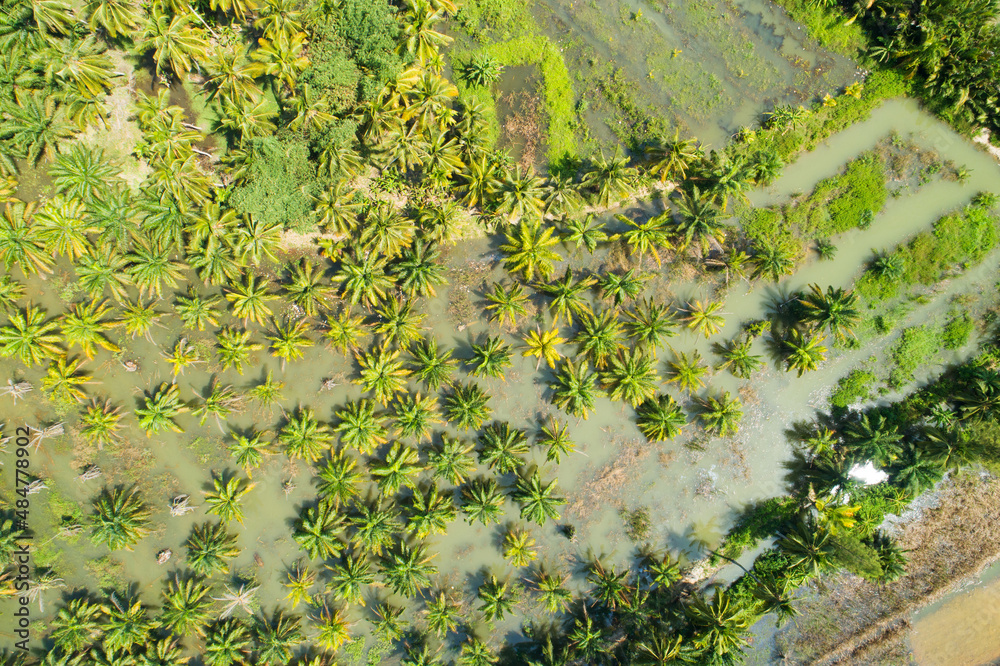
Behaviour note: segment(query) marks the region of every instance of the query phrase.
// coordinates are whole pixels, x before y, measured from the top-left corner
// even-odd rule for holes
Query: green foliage
[[[840,531],[836,534],[831,534],[830,541],[832,548],[831,562],[835,565],[870,581],[876,581],[882,576],[883,571],[878,552],[870,545],[864,542],[853,533]]]
[[[641,542],[648,538],[651,527],[650,513],[648,507],[640,507],[633,510],[621,510],[621,514],[626,535],[633,542]]]
[[[791,18],[804,26],[810,37],[826,48],[837,52],[849,58],[855,58],[866,49],[867,41],[861,26],[855,22],[849,22],[850,16],[846,15],[830,2],[819,2],[815,0],[775,0],[777,4],[785,9]]]
[[[957,314],[946,323],[942,331],[941,338],[942,345],[945,349],[956,350],[966,345],[975,327],[975,321],[966,313],[962,312]]]
[[[859,400],[866,400],[870,398],[879,378],[871,371],[864,369],[855,369],[846,376],[839,380],[836,388],[830,398],[830,404],[835,407],[845,408]]]
[[[891,355],[895,366],[890,373],[889,384],[895,387],[901,386],[912,379],[916,370],[928,364],[937,354],[941,344],[941,333],[939,329],[926,325],[921,325],[907,328],[903,330],[898,340],[891,350]]]
[[[745,506],[738,515],[723,544],[719,550],[721,554],[734,559],[739,557],[745,550],[754,548],[760,541],[777,533],[793,519],[799,506],[793,497],[774,497]]]
[[[314,228],[315,223],[311,196],[319,192],[315,167],[309,158],[309,148],[303,141],[282,141],[272,136],[250,140],[249,157],[245,175],[238,184],[233,187],[229,200],[234,210],[253,219],[281,225],[299,231],[308,231]]]
[[[401,62],[396,52],[396,43],[400,28],[394,15],[394,8],[385,0],[345,0],[337,4],[340,16],[328,18],[346,44],[351,58],[366,76],[361,81],[360,100],[369,99],[397,74],[401,67]],[[310,57],[312,57],[312,44],[310,44]]]

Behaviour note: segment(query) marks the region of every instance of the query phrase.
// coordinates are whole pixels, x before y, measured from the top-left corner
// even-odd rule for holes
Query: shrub
[[[246,175],[241,184],[233,187],[229,200],[233,208],[243,215],[249,215],[259,220],[278,224],[301,231],[311,230],[315,223],[311,195],[315,195],[318,188],[315,169],[309,158],[309,148],[305,142],[295,140],[283,142],[274,137],[252,139]]]
[[[941,335],[942,345],[945,349],[954,350],[960,349],[967,343],[972,332],[975,327],[975,323],[968,314],[962,313],[949,320],[945,325]]]
[[[830,398],[830,404],[835,407],[845,408],[859,400],[866,400],[870,398],[878,378],[875,374],[868,370],[856,369],[838,381],[837,387]]]
[[[623,519],[625,532],[629,539],[634,542],[643,541],[648,537],[651,525],[650,514],[647,507],[640,507],[633,510],[622,510],[621,515]]]
[[[798,509],[795,499],[791,497],[774,497],[769,499],[748,504],[735,519],[733,527],[729,531],[723,544],[718,550],[721,554],[734,559],[740,556],[745,550],[755,547],[761,540],[774,535],[787,523],[793,519]],[[713,557],[713,564],[718,559]]]
[[[908,327],[903,330],[899,339],[892,348],[891,355],[895,366],[890,374],[890,386],[899,387],[913,379],[915,371],[935,357],[941,342],[940,330],[927,325]]]

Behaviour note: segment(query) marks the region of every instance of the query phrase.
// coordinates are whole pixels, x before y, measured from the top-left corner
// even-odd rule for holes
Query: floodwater
[[[985,570],[974,585],[951,594],[941,600],[922,609],[914,615],[910,639],[914,660],[920,666],[986,666],[1000,661],[1000,565],[995,564]]]
[[[574,542],[565,538],[551,521],[543,527],[529,526],[547,565],[562,565],[580,584],[581,563],[592,553],[623,563],[634,550],[621,529],[620,508],[649,507],[653,525],[649,540],[692,558],[701,555],[694,541],[716,544],[744,503],[783,492],[783,461],[790,455],[783,431],[792,421],[808,418],[824,404],[835,381],[872,355],[884,355],[891,338],[878,338],[851,352],[834,350],[819,371],[797,378],[771,363],[748,383],[717,371],[708,382],[714,392],[727,389],[744,397],[746,416],[737,437],[704,441],[702,452],[681,446],[698,428],[692,424],[679,442],[647,444],[635,427],[631,409],[601,398],[590,420],[570,419],[547,403],[549,371],[518,355],[503,380],[477,380],[491,394],[494,417],[533,433],[549,414],[568,424],[579,451],[558,465],[545,462],[542,450],[532,450],[530,458],[550,478],[556,475],[569,502],[559,523],[578,527]],[[0,379],[24,379],[35,385],[37,391],[15,405],[3,397],[0,414],[7,435],[18,425],[41,426],[65,420],[69,435],[46,441],[31,459],[32,473],[48,480],[51,490],[32,496],[32,521],[39,534],[36,563],[53,565],[71,589],[133,583],[146,602],[156,605],[164,578],[184,567],[184,543],[193,526],[211,519],[201,508],[185,517],[168,517],[169,498],[186,492],[198,506],[213,474],[237,470],[225,447],[228,429],[277,431],[283,420],[281,411],[261,412],[250,408],[219,425],[211,418],[202,425],[190,413],[176,419],[186,432],[145,437],[128,414],[124,443],[97,453],[74,438],[75,413],[59,414],[38,393],[42,371],[0,360]],[[705,341],[686,331],[669,340],[675,350],[689,353],[696,349],[711,362],[711,344],[734,336],[741,321],[764,317],[774,298],[814,282],[847,287],[857,277],[872,247],[888,247],[929,226],[942,214],[964,204],[979,190],[998,187],[1000,167],[908,101],[887,103],[871,117],[802,159],[768,191],[753,194],[754,203],[765,204],[811,186],[894,130],[972,170],[969,184],[934,181],[908,197],[892,200],[868,230],[851,232],[836,239],[840,250],[832,262],[811,261],[778,285],[733,285],[726,297],[727,324],[720,335]],[[283,602],[285,573],[301,555],[290,534],[299,509],[316,496],[308,467],[277,454],[253,475],[254,489],[245,499],[246,525],[230,524],[244,552],[235,560],[232,576],[217,577],[218,586],[236,579],[260,584],[259,598],[267,610]],[[215,379],[239,389],[249,388],[270,372],[286,384],[283,410],[309,406],[320,420],[336,424],[335,411],[362,393],[351,381],[357,374],[354,362],[318,344],[285,368],[261,351],[243,376],[203,367],[178,378],[182,398],[193,402]],[[505,277],[493,241],[464,242],[449,252],[452,284],[421,305],[428,333],[462,359],[470,355],[470,344],[500,331],[494,326],[461,313],[468,300],[481,312],[481,288]],[[85,513],[103,485],[136,483],[152,508],[155,530],[131,551],[108,556],[83,535],[72,541],[52,539],[49,524],[60,519],[53,507],[81,505]],[[140,368],[133,374],[103,350],[87,366],[99,382],[87,387],[89,395],[134,409],[142,395],[172,378],[162,354],[183,335],[191,341],[211,341],[211,334],[183,330],[169,314],[153,329],[153,341],[109,335]],[[486,570],[526,577],[503,561],[497,546],[508,524],[518,522],[517,506],[507,501],[504,526],[469,526],[459,517],[446,534],[427,539],[440,571],[434,586],[461,594],[471,609],[478,606],[473,594]],[[904,325],[943,318],[952,294],[992,288],[998,256],[955,279],[909,313]],[[73,278],[65,265],[45,281],[30,280],[27,299],[54,315],[80,296],[72,293]],[[669,283],[661,277],[649,284],[647,294],[671,299],[678,308],[689,298],[710,296],[702,283]],[[96,463],[105,471],[102,479],[82,482],[75,479],[83,463]],[[170,547],[174,559],[162,566],[155,565],[156,552]],[[496,627],[517,636],[520,617]],[[157,308],[167,315],[174,295],[169,291]],[[666,384],[663,388],[689,407],[693,402]],[[971,352],[971,347],[939,359],[945,364]],[[365,600],[385,599],[387,591],[373,588]],[[11,464],[2,469],[4,488],[10,488]],[[439,431],[472,439],[472,435],[442,426]],[[662,378],[670,352],[661,352],[659,369]],[[50,610],[59,593],[52,590],[45,599]],[[521,603],[519,611],[531,616],[533,605]],[[290,479],[296,488],[285,494],[281,486]],[[355,607],[352,619],[371,617]],[[265,342],[260,328],[253,327],[255,340]],[[508,341],[516,347],[520,339],[505,331]],[[321,390],[327,379],[337,385],[331,390]],[[755,352],[767,355],[762,340]],[[221,324],[234,324],[227,313]]]
[[[594,107],[585,114],[598,140],[611,140],[611,125],[624,120],[602,110],[600,83],[614,70],[623,78],[623,90],[637,106],[668,117],[684,136],[694,136],[710,147],[721,148],[738,128],[758,122],[762,113],[780,104],[808,105],[828,93],[833,94],[859,77],[852,60],[824,49],[807,37],[805,30],[769,0],[704,0],[699,2],[624,0],[541,0],[533,5],[534,13],[544,32],[561,44],[577,92]]]

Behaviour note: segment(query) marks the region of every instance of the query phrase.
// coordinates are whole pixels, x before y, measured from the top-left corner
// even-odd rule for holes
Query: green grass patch
[[[878,382],[878,378],[873,372],[863,369],[856,369],[838,381],[837,387],[830,398],[830,404],[835,407],[845,408],[858,401],[870,399]]]
[[[971,316],[966,313],[960,313],[950,319],[943,328],[941,338],[943,348],[951,350],[956,350],[961,348],[967,344],[972,333],[975,327],[975,323]]]
[[[782,211],[788,225],[792,225],[803,235],[810,238],[823,238],[842,233],[856,227],[865,228],[884,206],[888,196],[886,185],[885,165],[882,159],[872,153],[867,153],[850,162],[843,173],[819,182],[812,193],[804,199],[783,207]]]
[[[800,23],[806,28],[808,34],[822,46],[852,59],[856,58],[866,49],[867,41],[861,26],[856,23],[848,24],[849,16],[836,7],[824,8],[814,0],[775,0],[776,4],[784,8],[791,18]]]
[[[928,325],[922,325],[907,328],[903,330],[899,339],[891,350],[891,357],[895,367],[890,371],[889,385],[897,389],[913,379],[916,370],[930,362],[937,354],[942,342],[941,330],[936,327]]]

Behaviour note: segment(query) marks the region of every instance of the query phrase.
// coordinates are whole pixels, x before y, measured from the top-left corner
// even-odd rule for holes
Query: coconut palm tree
[[[574,315],[580,316],[591,312],[590,304],[584,296],[586,290],[596,283],[596,279],[591,276],[584,277],[578,281],[574,281],[571,269],[568,267],[563,277],[550,284],[541,284],[537,286],[538,290],[553,297],[550,303],[550,309],[553,314],[553,323],[556,324],[561,315],[565,316],[568,324],[572,326]]]
[[[505,343],[501,337],[489,337],[482,345],[472,344],[473,356],[468,362],[472,376],[477,377],[483,376],[497,378],[503,378],[505,372],[511,365],[511,347]]]
[[[96,32],[99,26],[112,40],[116,40],[121,36],[132,34],[139,26],[136,10],[132,5],[122,0],[89,0],[86,5],[85,11],[88,27],[92,32]]]
[[[451,392],[447,394],[444,403],[446,419],[461,429],[477,429],[492,415],[492,409],[488,404],[490,396],[486,393],[475,383],[468,384],[458,384],[452,387]]]
[[[65,650],[72,652],[83,650],[88,646],[94,643],[102,634],[102,626],[101,619],[104,612],[103,604],[91,602],[87,597],[68,600],[65,605],[59,608],[52,620],[49,637],[56,645]]]
[[[368,470],[378,486],[380,493],[384,496],[395,494],[403,486],[414,488],[415,477],[424,467],[419,460],[419,454],[417,450],[398,441],[393,443],[391,448],[384,460],[378,460],[371,463]]]
[[[703,377],[708,373],[708,367],[702,364],[700,355],[696,350],[689,359],[687,354],[680,352],[675,352],[675,359],[667,364],[669,373],[668,381],[677,383],[681,390],[693,393],[699,388],[705,385]]]
[[[244,484],[244,480],[236,476],[213,476],[213,483],[214,489],[210,491],[203,491],[205,495],[205,501],[208,506],[205,513],[218,515],[225,522],[235,520],[243,525],[243,508],[241,504],[243,498],[255,487],[254,482]]]
[[[55,95],[49,95],[42,91],[14,88],[14,95],[7,95],[0,104],[0,113],[4,121],[4,126],[0,133],[0,137],[31,165],[36,165],[43,155],[50,161],[55,157],[60,142],[74,135],[74,128],[67,118],[65,106],[59,104]]]
[[[43,246],[38,227],[30,223],[34,213],[35,203],[21,205],[7,202],[0,217],[0,258],[8,272],[16,263],[25,276],[52,272],[53,259]]]
[[[804,308],[804,320],[821,328],[826,327],[835,338],[842,339],[849,335],[854,335],[853,327],[859,323],[861,318],[857,298],[853,291],[846,291],[841,288],[828,287],[825,294],[817,284],[811,284],[810,293],[800,297],[799,301]]]
[[[204,636],[204,627],[211,617],[210,608],[213,604],[211,596],[211,587],[195,577],[181,577],[176,573],[175,576],[167,581],[162,592],[163,601],[160,618],[163,628],[182,636],[187,636],[194,632]]]
[[[177,79],[183,79],[197,62],[206,62],[209,46],[202,30],[191,25],[195,17],[193,13],[175,15],[158,5],[153,7],[138,36],[137,47],[144,52],[152,51],[157,75],[164,75],[168,66]]]
[[[307,258],[303,258],[291,268],[290,283],[281,286],[289,301],[300,307],[307,316],[317,316],[320,307],[327,307],[333,291],[331,286],[323,284],[323,271],[313,267],[312,262]]]
[[[97,230],[90,222],[84,204],[78,199],[67,199],[60,195],[56,195],[45,204],[35,215],[32,221],[37,233],[37,237],[48,252],[54,256],[65,256],[71,261],[75,261],[85,254],[91,254],[93,247],[87,235]]]
[[[120,439],[118,432],[122,427],[120,422],[121,418],[120,407],[115,406],[108,400],[101,404],[94,400],[85,410],[80,419],[81,429],[81,434],[88,444],[96,445],[99,451],[106,445],[110,445]]]
[[[318,634],[313,641],[325,651],[336,651],[350,639],[349,626],[344,608],[332,610],[324,603],[314,618],[318,628]]]
[[[232,303],[233,316],[243,320],[245,326],[249,319],[262,326],[265,321],[272,313],[266,302],[276,299],[276,295],[268,293],[269,282],[268,278],[258,278],[251,273],[247,273],[244,282],[235,286],[225,294],[226,299]]]
[[[211,576],[217,573],[229,573],[229,560],[239,556],[240,550],[236,545],[236,535],[228,532],[224,523],[204,523],[195,526],[184,545],[187,549],[187,566],[194,572],[200,576]],[[200,633],[201,629],[197,626],[196,630]],[[209,590],[205,586],[204,593]]]
[[[64,195],[68,198],[89,201],[93,199],[103,199],[108,191],[108,184],[118,176],[120,170],[105,157],[102,150],[90,148],[82,144],[74,144],[65,152],[57,155],[49,171],[53,185],[57,192]]]
[[[429,563],[433,556],[427,554],[426,547],[421,543],[411,546],[401,541],[388,553],[383,562],[383,576],[388,586],[396,593],[408,597],[415,597],[420,589],[430,586],[430,576],[437,573],[437,567]]]
[[[686,424],[686,418],[682,409],[670,395],[660,394],[653,398],[648,399],[637,408],[637,421],[639,429],[649,441],[667,441],[673,439],[679,435],[681,430]]]
[[[437,398],[432,396],[423,397],[419,393],[400,397],[394,407],[394,418],[397,436],[404,437],[413,437],[419,442],[430,437],[432,425],[444,423],[439,417],[437,409]]]
[[[70,360],[65,356],[61,356],[50,362],[46,375],[42,378],[42,390],[48,395],[49,399],[58,404],[69,405],[82,402],[87,398],[81,387],[91,382],[92,376],[79,371],[83,361],[79,358]]]
[[[494,58],[488,53],[475,53],[462,68],[461,72],[464,80],[470,85],[482,87],[488,87],[498,80],[503,70],[503,65]]]
[[[653,360],[643,352],[623,349],[619,354],[611,358],[609,367],[601,375],[601,381],[608,389],[608,397],[614,400],[620,400],[627,401],[634,407],[655,394],[659,382]]]
[[[612,272],[605,273],[598,282],[603,298],[612,300],[615,306],[619,306],[626,300],[636,299],[642,292],[645,284],[650,278],[648,274],[637,273],[635,269],[629,269],[622,275]]]
[[[437,295],[435,287],[448,283],[445,273],[447,268],[439,262],[441,252],[422,240],[418,240],[409,247],[403,250],[399,260],[392,269],[393,274],[397,276],[399,288],[411,298],[415,296],[429,296],[433,297]]]
[[[444,592],[431,593],[429,600],[425,600],[425,607],[424,612],[429,630],[440,638],[444,638],[448,633],[456,630],[460,620],[462,609],[461,603],[453,599]]]
[[[214,306],[222,300],[218,295],[211,295],[204,298],[191,287],[187,296],[178,296],[174,308],[186,328],[195,329],[200,332],[210,326],[214,327],[219,325],[219,319],[220,311]]]
[[[179,397],[179,387],[175,384],[162,383],[152,394],[146,396],[143,401],[144,406],[136,409],[134,413],[140,426],[148,437],[166,430],[182,433],[183,429],[173,420],[178,416],[189,411],[189,407]]]
[[[426,64],[438,50],[450,44],[454,39],[435,29],[436,25],[445,19],[444,11],[436,7],[427,0],[413,0],[407,4],[407,9],[404,19],[400,47],[403,52],[413,54],[420,65]]]
[[[244,364],[249,363],[252,351],[260,351],[263,347],[262,343],[250,342],[251,332],[247,330],[240,330],[226,326],[217,335],[217,352],[219,361],[223,370],[234,369],[242,376]]]
[[[205,361],[200,356],[198,349],[189,343],[186,338],[180,338],[175,345],[170,354],[164,355],[164,359],[172,366],[173,382],[176,383],[178,377],[185,369]]]
[[[291,458],[305,460],[310,463],[315,462],[320,458],[323,452],[331,447],[333,443],[333,435],[328,425],[318,422],[312,409],[299,407],[293,415],[289,416],[285,424],[279,432],[276,443],[284,448],[285,453]]]
[[[336,415],[342,421],[333,429],[340,437],[343,444],[354,448],[364,455],[371,454],[377,447],[387,441],[388,431],[385,425],[385,415],[376,413],[376,403],[366,399],[348,402],[342,410],[338,411]]]
[[[428,453],[428,464],[434,471],[434,478],[444,480],[457,486],[465,482],[476,468],[471,455],[475,448],[473,444],[445,435],[441,435],[441,444],[433,448]]]
[[[479,609],[487,621],[503,620],[506,615],[513,612],[513,607],[517,600],[517,588],[508,580],[500,582],[494,574],[490,574],[480,586],[477,592],[478,598],[483,602]]]
[[[540,568],[531,582],[538,594],[538,598],[547,612],[552,613],[564,612],[569,606],[572,599],[572,593],[565,586],[570,577],[550,572],[544,568]]]
[[[148,304],[143,304],[141,300],[134,303],[126,303],[121,313],[121,319],[117,324],[122,326],[127,334],[133,339],[138,335],[143,337],[152,342],[150,331],[152,326],[164,315],[155,310],[156,301],[152,301]]]
[[[345,518],[338,510],[336,504],[327,500],[320,500],[315,507],[306,507],[300,515],[295,524],[293,538],[305,552],[310,559],[337,557],[343,549],[343,545],[338,536],[344,532]]]
[[[535,546],[535,540],[526,530],[518,528],[512,528],[505,534],[502,546],[502,556],[517,568],[527,566],[537,558],[537,550]]]
[[[775,282],[779,281],[782,276],[790,274],[794,272],[800,251],[787,242],[759,242],[755,246],[753,255],[751,259],[755,266],[753,277],[757,278],[767,275]]]
[[[192,411],[192,415],[199,417],[199,425],[203,425],[210,415],[215,418],[221,432],[225,433],[222,423],[234,410],[238,410],[244,405],[244,397],[238,394],[232,386],[220,384],[216,376],[211,381],[209,393],[206,397],[198,394],[202,401],[196,405]]]
[[[659,253],[660,249],[667,250],[671,249],[667,224],[668,214],[664,213],[650,218],[643,222],[639,222],[620,214],[614,215],[617,220],[627,225],[627,229],[621,235],[622,240],[636,255],[640,261],[647,254],[653,258],[659,268],[662,260]]]
[[[272,453],[268,448],[268,444],[263,438],[263,434],[252,430],[246,435],[233,433],[233,441],[228,448],[230,453],[234,458],[236,462],[247,474],[248,478],[252,478],[252,471],[260,468],[264,461],[266,456]]]
[[[450,378],[456,361],[451,358],[452,350],[444,350],[439,352],[437,341],[432,338],[427,338],[420,343],[413,345],[409,351],[414,356],[414,363],[412,367],[413,374],[431,389],[436,390],[442,385],[450,384]]]
[[[724,345],[720,344],[716,346],[716,352],[720,354],[724,360],[717,368],[722,369],[728,369],[735,376],[744,379],[749,378],[752,373],[764,365],[761,356],[750,354],[750,348],[753,342],[752,338],[746,338],[739,336]]]
[[[344,295],[353,306],[361,302],[370,309],[374,304],[385,298],[386,294],[393,286],[393,281],[386,273],[387,258],[375,252],[363,252],[360,259],[356,260],[348,255],[343,258],[340,265],[335,279],[342,284]]]
[[[357,497],[359,493],[359,488],[362,478],[362,474],[357,468],[357,460],[342,449],[331,454],[317,474],[317,491],[321,499],[326,499],[337,505],[345,504]]]
[[[372,570],[372,566],[365,554],[346,553],[341,560],[333,566],[325,565],[331,572],[328,588],[336,600],[354,604],[364,605],[363,594],[364,588],[375,583],[375,576]]]
[[[724,326],[725,322],[723,315],[720,311],[724,304],[719,301],[712,301],[704,303],[699,300],[695,300],[686,307],[687,315],[683,318],[687,323],[688,328],[698,331],[707,338],[719,333]]]
[[[557,507],[566,504],[566,499],[555,494],[556,479],[544,484],[537,469],[529,471],[524,470],[519,474],[514,491],[511,496],[520,506],[520,514],[522,519],[529,520],[543,526],[547,519],[558,520],[559,514]]]
[[[725,238],[727,226],[722,218],[722,212],[716,204],[714,196],[702,194],[696,185],[689,191],[683,191],[677,202],[678,210],[680,214],[675,223],[674,232],[683,238],[679,247],[684,250],[693,243],[697,243],[704,254],[711,240],[722,243]]]
[[[138,489],[134,487],[128,490],[120,488],[105,488],[92,504],[94,511],[92,515],[91,538],[95,544],[107,546],[111,551],[124,549],[128,550],[148,533],[150,511],[138,494]]]
[[[686,178],[689,167],[698,157],[700,150],[697,146],[697,142],[693,139],[680,140],[676,132],[671,140],[661,136],[645,148],[646,157],[649,163],[648,169],[650,174],[659,176],[662,183],[669,179],[681,181]]]
[[[314,600],[314,595],[311,590],[316,581],[316,572],[300,562],[296,562],[287,573],[287,582],[283,585],[291,591],[285,596],[291,603],[294,610],[300,603],[304,601],[308,604],[312,604]]]
[[[821,334],[811,333],[806,336],[797,329],[792,329],[788,336],[782,342],[782,346],[785,352],[786,371],[796,370],[797,376],[801,377],[804,372],[816,370],[825,357],[827,349],[823,344],[826,338]]]
[[[911,443],[904,450],[898,461],[889,471],[893,482],[912,496],[915,496],[932,487],[942,478],[946,469],[942,463],[940,457]]]
[[[537,219],[541,218],[544,205],[543,197],[544,193],[543,179],[535,175],[533,169],[529,168],[523,175],[519,165],[512,170],[507,171],[502,178],[494,194],[498,201],[497,212],[513,220]]]
[[[181,265],[170,258],[172,249],[139,237],[132,247],[132,252],[126,257],[130,263],[128,274],[129,278],[139,290],[140,297],[147,295],[154,295],[158,298],[162,298],[162,289],[164,285],[172,288],[177,286],[178,280],[182,279]]]
[[[717,397],[710,395],[698,400],[702,410],[698,415],[706,430],[720,436],[725,436],[730,433],[736,433],[743,415],[742,404],[738,398],[733,398],[727,390]]]
[[[557,361],[562,356],[556,348],[558,344],[564,343],[566,340],[560,336],[557,327],[543,332],[539,329],[528,331],[524,338],[525,346],[521,356],[537,356],[536,371],[544,359],[549,367],[554,369]]]
[[[264,337],[271,342],[271,355],[281,360],[283,370],[287,361],[303,359],[304,355],[303,350],[314,345],[314,341],[306,335],[310,328],[308,322],[304,320],[300,320],[293,322],[287,321],[283,324],[275,323],[275,334]]]
[[[858,457],[863,460],[870,460],[878,467],[886,467],[896,461],[903,452],[903,436],[895,425],[891,425],[881,413],[862,413],[858,420],[844,427],[842,434],[845,442],[852,450],[856,450]]]
[[[289,664],[292,658],[293,649],[305,639],[300,627],[300,618],[296,616],[290,616],[280,609],[276,609],[270,618],[263,617],[255,618],[255,627],[254,631],[258,663],[268,666],[275,664]]]
[[[484,525],[492,523],[499,523],[503,514],[504,495],[493,477],[477,477],[462,488],[462,509],[466,516],[466,521],[470,524],[477,520]]]
[[[395,535],[399,527],[399,513],[393,502],[383,505],[382,500],[378,499],[373,503],[362,503],[355,506],[356,514],[349,518],[354,530],[352,537],[352,542],[365,551],[369,551],[379,556],[393,543]]]
[[[455,520],[457,511],[454,501],[453,493],[449,491],[442,493],[436,484],[432,483],[421,489],[416,490],[410,500],[407,510],[407,520],[406,529],[418,539],[423,539],[432,534],[446,534],[449,524]]]
[[[128,651],[135,644],[146,646],[149,633],[159,625],[158,621],[148,617],[148,611],[138,599],[123,600],[118,598],[118,594],[111,592],[108,602],[104,604],[104,610],[106,617],[103,623],[102,647],[109,652]]]
[[[81,257],[74,267],[80,287],[93,299],[102,299],[107,291],[120,303],[126,299],[126,288],[132,284],[128,274],[128,262],[126,258],[112,251],[105,250],[97,254]],[[97,245],[102,246],[107,244],[99,240]]]
[[[553,262],[562,260],[561,256],[550,248],[559,242],[554,236],[555,228],[548,226],[542,228],[540,220],[523,221],[513,226],[511,233],[506,234],[506,243],[500,246],[500,250],[506,254],[505,267],[510,273],[521,273],[525,281],[532,281],[536,274],[542,279],[548,279],[554,270]]]
[[[829,531],[818,525],[812,517],[798,519],[791,524],[790,528],[783,533],[777,543],[778,549],[789,558],[791,568],[799,568],[817,574],[831,565],[834,554],[834,546],[831,540]]]
[[[492,470],[500,474],[506,474],[515,470],[525,463],[522,456],[528,453],[528,443],[526,433],[522,430],[511,428],[508,422],[494,422],[483,429],[479,437],[479,442],[481,446],[479,457],[480,462],[486,465]]]
[[[585,360],[579,363],[571,359],[567,359],[560,366],[551,387],[553,392],[551,402],[571,415],[587,419],[591,410],[595,409],[595,398],[603,394],[597,385],[598,375],[590,371],[588,364]]]
[[[414,312],[414,302],[409,300],[387,299],[376,311],[378,322],[374,328],[376,332],[382,335],[386,346],[397,344],[404,349],[408,347],[411,342],[420,337],[421,323],[426,316],[424,313]]]
[[[637,175],[636,169],[628,166],[628,158],[621,155],[617,147],[615,154],[609,158],[605,157],[602,150],[600,157],[593,159],[591,168],[583,177],[580,185],[592,193],[596,202],[602,206],[608,206],[612,203],[620,201],[631,195],[634,191],[633,182]]]
[[[230,666],[234,664],[244,663],[251,653],[252,645],[252,636],[246,625],[236,618],[227,617],[208,624],[204,645],[204,652],[203,656],[206,666]]]
[[[8,275],[0,276],[0,311],[8,314],[16,309],[16,302],[25,296],[25,286]]]
[[[573,341],[579,345],[579,353],[587,355],[598,369],[604,368],[609,358],[614,356],[623,348],[622,337],[622,327],[614,310],[603,310],[596,315],[590,314],[584,316],[581,323],[581,327]]]
[[[672,337],[676,335],[673,329],[676,324],[676,320],[669,307],[649,300],[641,300],[631,309],[624,312],[626,319],[623,325],[627,335],[640,348],[649,351],[654,355],[665,338]]]
[[[598,245],[605,242],[609,239],[608,234],[604,231],[605,227],[602,221],[594,222],[595,214],[588,214],[583,218],[573,218],[565,219],[562,224],[561,239],[564,244],[573,243],[576,250],[583,246],[591,255],[596,252]]]
[[[501,324],[507,319],[512,327],[517,325],[517,317],[527,315],[526,304],[528,300],[521,286],[514,282],[509,288],[505,288],[501,283],[494,283],[492,293],[487,294],[486,298],[489,303],[485,309],[490,312],[490,322],[495,321]]]
[[[10,314],[8,324],[0,328],[0,356],[5,358],[16,357],[29,368],[46,360],[60,356],[63,352],[60,346],[61,336],[57,333],[58,327],[54,320],[46,321],[46,313],[39,308],[28,305],[25,309],[16,311]]]
[[[399,359],[400,350],[390,351],[384,347],[375,352],[368,352],[358,355],[356,359],[360,367],[360,376],[356,383],[360,384],[364,390],[372,392],[376,400],[384,405],[388,404],[395,394],[405,390],[405,379],[411,372],[404,367],[404,362]]]
[[[709,653],[725,657],[731,655],[738,658],[747,642],[745,635],[755,616],[745,609],[724,590],[719,589],[710,603],[701,595],[695,595],[692,601],[684,607],[685,613],[696,631],[694,642],[696,646]]]

